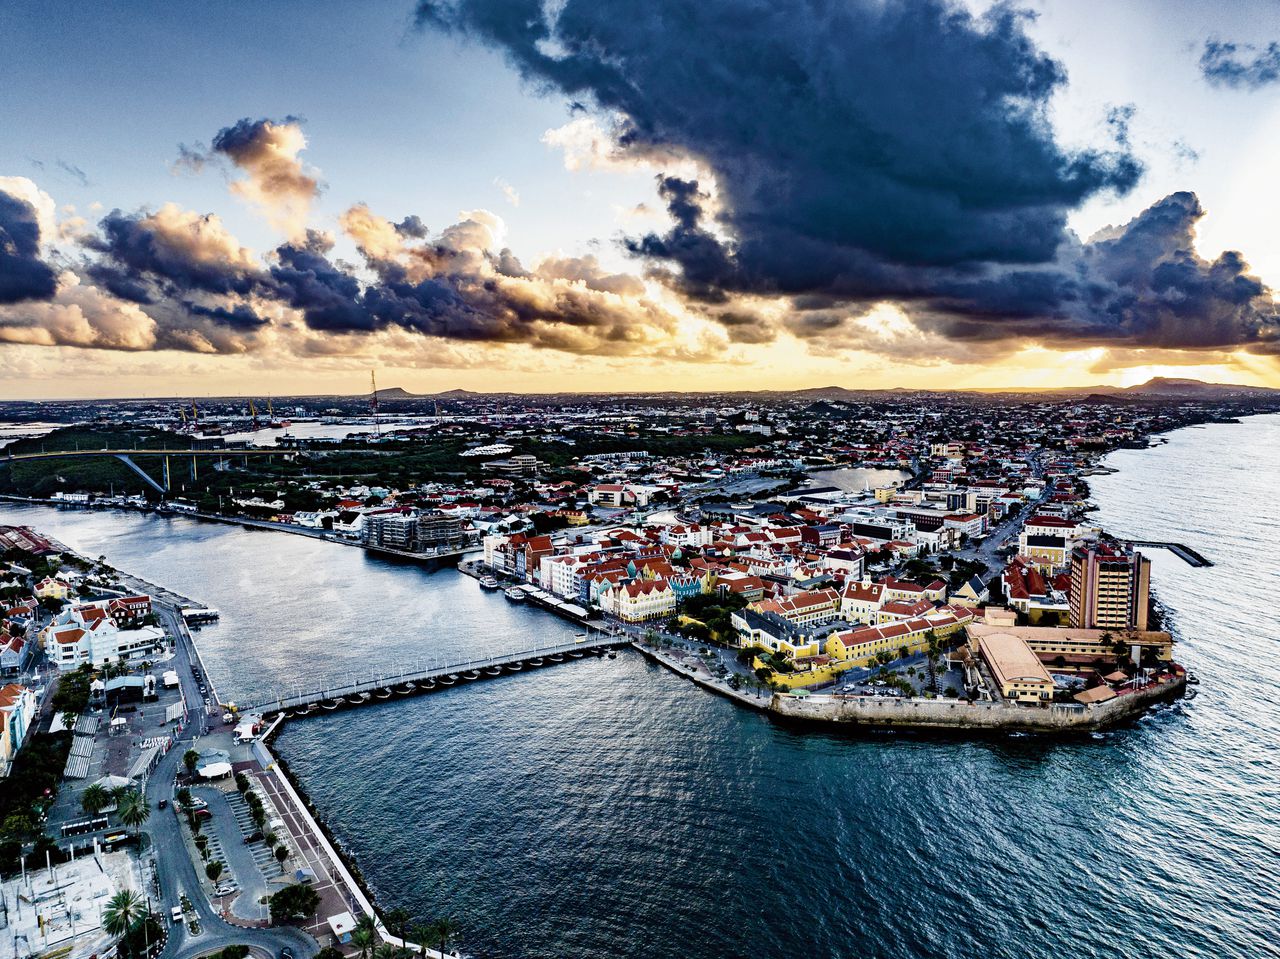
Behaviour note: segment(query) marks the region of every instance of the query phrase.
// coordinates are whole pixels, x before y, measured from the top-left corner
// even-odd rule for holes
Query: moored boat
[[[479,581],[482,588],[489,590],[498,590],[500,585],[495,577],[491,575],[484,575]]]
[[[523,602],[526,598],[526,594],[524,590],[517,586],[513,586],[504,590],[504,594],[507,599],[514,602]]]

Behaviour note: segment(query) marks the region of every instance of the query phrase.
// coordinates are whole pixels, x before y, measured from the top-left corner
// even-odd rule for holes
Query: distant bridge
[[[248,705],[235,704],[239,714],[285,714],[291,717],[308,716],[432,691],[583,657],[588,654],[603,656],[607,650],[629,646],[630,638],[599,634],[578,641],[501,655],[375,677],[368,680],[327,687],[309,692],[286,695]]]
[[[9,454],[0,459],[0,464],[7,462],[25,462],[82,458],[114,458],[126,465],[156,491],[163,495],[171,489],[170,462],[171,457],[191,458],[192,477],[197,473],[195,463],[198,458],[222,460],[253,456],[258,457],[285,456],[291,458],[298,451],[266,448],[172,449],[164,448],[116,449],[105,448],[94,450],[62,450]],[[134,458],[148,456],[164,456],[163,471],[163,483],[159,482],[134,462]]]

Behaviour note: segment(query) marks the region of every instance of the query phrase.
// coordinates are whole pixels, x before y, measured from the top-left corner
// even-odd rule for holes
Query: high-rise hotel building
[[[1146,630],[1148,625],[1150,574],[1150,560],[1134,549],[1114,542],[1089,542],[1078,545],[1071,553],[1070,570],[1070,625],[1075,628],[1090,628],[1120,630],[1131,629]]]

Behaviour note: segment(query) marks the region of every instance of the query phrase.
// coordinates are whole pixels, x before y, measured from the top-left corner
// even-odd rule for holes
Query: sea
[[[869,957],[1255,957],[1280,955],[1280,554],[1279,415],[1171,432],[1149,449],[1115,451],[1104,463],[1115,472],[1090,478],[1096,522],[1119,536],[1187,543],[1215,563],[1196,570],[1163,550],[1153,550],[1153,585],[1178,637],[1177,656],[1201,682],[1195,695],[1104,735],[1068,741],[1014,735],[980,740],[798,729],[737,707],[628,652],[291,723],[276,744],[384,908],[403,907],[421,921],[448,914],[459,923],[461,950],[475,957]],[[89,512],[0,504],[0,522],[27,524],[222,611],[222,619],[196,637],[222,698],[244,703],[417,664],[545,643],[574,630],[545,612],[510,602],[455,571],[389,563],[356,549],[289,534],[121,512]]]

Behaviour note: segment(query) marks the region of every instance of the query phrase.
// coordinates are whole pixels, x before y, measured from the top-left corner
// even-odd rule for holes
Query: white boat
[[[507,599],[513,602],[523,602],[526,598],[525,591],[517,586],[513,586],[504,590],[504,594]]]
[[[500,585],[496,579],[490,575],[486,575],[479,580],[481,587],[487,590],[498,590]]]

